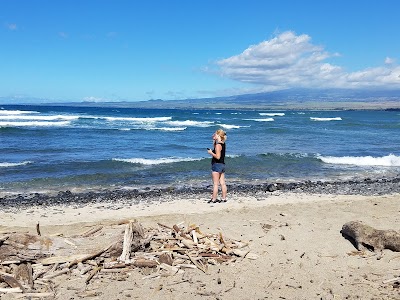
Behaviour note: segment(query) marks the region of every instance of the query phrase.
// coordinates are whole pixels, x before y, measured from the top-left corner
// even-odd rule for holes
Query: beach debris
[[[37,235],[41,236],[40,228],[39,221],[36,225],[36,229]]]
[[[190,270],[198,270],[206,274],[210,265],[225,264],[246,259],[254,260],[259,257],[250,251],[249,242],[230,238],[219,228],[217,233],[210,234],[201,231],[196,224],[177,223],[170,226],[158,223],[155,228],[144,228],[141,223],[134,220],[129,220],[112,224],[109,229],[104,226],[95,226],[78,235],[65,236],[61,234],[56,236],[46,237],[41,234],[37,223],[36,234],[22,233],[6,233],[0,236],[0,298],[2,293],[8,293],[53,298],[55,294],[53,286],[57,282],[75,277],[82,278],[87,286],[100,277],[109,276],[111,281],[117,278],[127,278],[132,271],[136,270],[144,275],[143,279],[157,278],[182,274]],[[81,297],[82,291],[77,291],[77,296]]]
[[[341,231],[342,235],[346,238],[351,240],[358,251],[369,250],[378,253],[378,259],[383,255],[383,249],[389,249],[393,251],[400,252],[400,233],[394,230],[382,230],[376,229],[359,221],[351,221],[344,224]]]
[[[265,233],[268,233],[273,227],[273,225],[264,223],[259,224],[261,225],[261,227]]]

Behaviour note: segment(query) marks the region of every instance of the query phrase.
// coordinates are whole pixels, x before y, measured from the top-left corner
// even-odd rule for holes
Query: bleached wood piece
[[[100,272],[103,273],[125,273],[130,271],[133,269],[127,268],[117,268],[113,269],[101,269]]]
[[[233,252],[236,255],[244,258],[244,257],[248,256],[246,255],[251,251],[249,250],[245,251],[247,250],[234,249]]]
[[[74,254],[76,255],[66,256],[57,256],[45,258],[39,260],[37,261],[44,265],[48,265],[58,263],[63,263],[70,262],[75,260],[79,260],[89,255],[87,254]]]
[[[126,226],[125,230],[123,246],[123,250],[121,255],[118,260],[124,262],[129,260],[131,252],[131,248],[133,239],[133,223],[131,222],[129,222]]]
[[[67,267],[69,268],[74,265],[80,262],[85,262],[83,261],[89,260],[98,256],[102,254],[108,250],[113,246],[114,246],[115,242],[113,242],[108,246],[98,251],[93,253],[93,254],[88,255],[83,258],[79,259],[75,259],[75,260],[69,263]]]
[[[37,271],[36,269],[33,275],[33,280],[36,282],[35,280],[44,274],[48,272],[52,269],[52,266],[48,267],[43,267],[45,266],[40,265],[40,267],[37,266],[35,267],[39,269]]]
[[[17,264],[21,263],[21,261],[19,260],[11,260],[9,261],[4,261],[0,262],[0,265],[4,265]]]
[[[167,229],[173,230],[173,228],[168,226],[161,223],[156,223],[161,227],[163,227]]]
[[[89,274],[85,281],[86,284],[88,284],[93,277],[101,270],[101,267],[95,267]]]
[[[68,273],[71,270],[68,268],[66,268],[57,272],[55,272],[51,274],[43,276],[43,280],[46,280],[51,279],[64,274]]]
[[[192,230],[191,233],[193,238],[193,242],[196,244],[198,244],[198,242],[197,235],[195,230]]]
[[[153,260],[143,259],[139,259],[135,261],[134,261],[133,265],[137,267],[148,267],[153,268],[158,266],[159,265],[157,261]]]
[[[19,288],[0,288],[0,293],[22,293],[23,291]]]
[[[183,268],[196,269],[198,268],[194,265],[190,264],[177,264],[176,267]]]
[[[40,299],[48,297],[54,297],[54,293],[46,292],[42,292],[44,293],[25,293],[18,295],[15,296],[16,299],[25,298],[29,298],[27,299],[34,298],[40,298]]]
[[[206,264],[204,264],[200,261],[197,261],[196,258],[188,254],[187,255],[194,265],[199,269],[205,273],[207,273],[208,268]]]
[[[142,227],[141,223],[135,221],[135,222],[131,223],[133,224],[133,231],[138,234],[141,238],[145,238],[145,234],[143,226]]]
[[[90,271],[92,268],[92,266],[87,266],[83,268],[80,270],[80,275],[83,275]]]
[[[94,228],[92,228],[89,230],[80,235],[80,236],[84,237],[88,237],[99,231],[104,227],[102,226],[98,226]]]
[[[397,277],[393,278],[383,281],[384,285],[385,284],[399,280],[400,280],[400,277]]]
[[[182,243],[186,248],[193,249],[195,245],[195,243],[191,240],[182,239],[181,243],[182,241]]]

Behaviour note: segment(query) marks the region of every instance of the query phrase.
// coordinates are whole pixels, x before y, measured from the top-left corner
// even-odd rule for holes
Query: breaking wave
[[[334,156],[318,156],[319,159],[326,163],[333,164],[349,165],[366,166],[379,166],[392,167],[396,167],[400,166],[400,157],[393,154],[389,154],[389,155],[381,157],[363,156],[358,157],[356,156],[332,157]]]

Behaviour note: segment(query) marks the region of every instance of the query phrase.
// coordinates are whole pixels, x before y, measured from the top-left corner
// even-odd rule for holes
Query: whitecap
[[[266,118],[262,119],[243,119],[246,120],[250,121],[265,122],[273,122],[274,120],[274,118]]]
[[[340,117],[324,118],[315,117],[311,117],[309,118],[313,121],[340,121],[343,119]]]
[[[324,156],[316,156],[325,163],[334,164],[354,165],[361,166],[376,166],[395,167],[400,166],[400,157],[393,154],[389,154],[389,155],[381,157],[363,156],[357,157],[359,156],[346,156],[342,157]]]
[[[167,131],[183,131],[187,129],[187,127],[161,127],[159,128],[153,128],[154,130]]]
[[[186,120],[184,121],[171,121],[167,122],[168,125],[175,126],[185,126],[202,127],[208,127],[213,125],[215,123],[211,121],[198,121]]]
[[[36,115],[32,116],[22,115],[6,115],[4,116],[0,115],[0,120],[33,120],[37,121],[37,120],[41,121],[45,121],[64,120],[75,120],[79,118],[79,116],[65,115],[40,116]]]
[[[102,117],[108,121],[112,122],[115,121],[121,121],[140,122],[149,123],[158,122],[162,122],[167,121],[172,119],[172,117],[145,117],[141,118],[137,117]]]
[[[244,127],[251,127],[249,126],[244,126],[234,125],[224,124],[220,124],[218,125],[226,129],[238,129]]]
[[[271,116],[269,117],[278,116],[285,116],[285,113],[259,113],[259,115],[264,116]]]
[[[32,161],[22,161],[24,162],[14,163],[4,162],[0,162],[0,167],[10,167],[21,166],[33,163]]]
[[[29,111],[13,110],[0,110],[0,114],[3,115],[13,115],[30,114],[35,114],[40,112],[34,111]]]
[[[129,163],[147,165],[151,165],[166,164],[180,162],[196,161],[202,159],[190,158],[185,158],[170,157],[166,158],[151,159],[139,158],[134,158],[126,159],[114,158],[111,160],[116,161],[125,162]]]
[[[48,126],[65,126],[70,124],[70,121],[62,121],[54,122],[40,121],[20,122],[14,122],[10,121],[12,122],[0,122],[0,127],[25,127]]]

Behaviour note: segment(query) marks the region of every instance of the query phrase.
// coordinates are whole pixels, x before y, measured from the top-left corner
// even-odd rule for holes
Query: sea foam
[[[400,157],[393,154],[389,154],[389,155],[381,157],[363,156],[359,157],[347,156],[342,157],[324,156],[318,156],[319,159],[326,163],[333,164],[340,164],[364,166],[379,166],[392,167],[396,167],[400,166]]]
[[[79,116],[59,115],[48,116],[28,115],[0,115],[0,120],[33,120],[37,121],[37,120],[41,121],[45,121],[64,120],[74,120],[79,119]]]
[[[172,119],[172,117],[145,117],[141,118],[137,117],[103,117],[108,121],[121,121],[140,122],[146,122],[150,123],[155,122],[162,122],[167,121]]]
[[[33,114],[38,113],[40,112],[34,111],[29,111],[13,110],[0,110],[0,115],[14,115],[29,114]]]
[[[0,122],[0,127],[25,127],[50,126],[65,126],[70,124],[70,121],[46,122],[48,121],[31,121],[23,122],[12,121],[8,122]]]
[[[265,118],[261,119],[243,119],[246,120],[250,121],[265,122],[273,122],[274,120],[274,118]]]
[[[125,162],[129,163],[147,165],[151,165],[166,164],[180,162],[197,161],[203,159],[201,158],[197,158],[199,159],[193,158],[185,158],[169,157],[167,158],[150,159],[138,158],[122,159],[118,158],[114,158],[111,160],[116,161]]]

